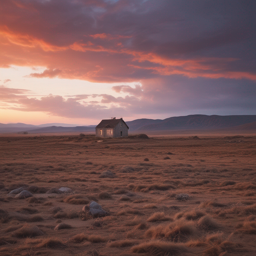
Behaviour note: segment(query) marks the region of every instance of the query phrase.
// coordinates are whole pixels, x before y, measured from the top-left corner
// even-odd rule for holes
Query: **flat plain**
[[[151,137],[147,139],[139,136],[117,139],[100,139],[90,135],[22,136],[0,136],[0,255],[126,255],[155,255],[160,256],[183,255],[203,255],[207,256],[232,255],[256,255],[256,136],[179,136]],[[107,214],[92,216],[89,211],[91,201],[97,202]],[[14,189],[27,190],[31,195],[27,198],[21,197]],[[64,187],[65,192],[59,191]]]

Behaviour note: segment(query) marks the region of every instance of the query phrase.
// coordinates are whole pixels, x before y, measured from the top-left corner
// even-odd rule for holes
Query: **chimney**
[[[111,117],[111,119],[116,119],[116,117]]]

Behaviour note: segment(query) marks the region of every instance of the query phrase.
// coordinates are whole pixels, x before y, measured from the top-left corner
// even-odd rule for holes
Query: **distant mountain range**
[[[188,115],[190,116],[171,117],[163,120],[159,119],[139,119],[131,121],[126,122],[130,129],[129,132],[136,132],[140,133],[144,132],[165,131],[201,131],[205,130],[208,131],[225,130],[252,131],[256,131],[256,115],[238,115],[226,116],[210,115],[212,116],[204,115]],[[30,125],[21,123],[13,124],[0,124],[0,133],[13,133],[26,132],[34,134],[39,133],[59,133],[82,132],[95,132],[95,126],[78,126],[66,124],[58,124],[60,123],[37,125]]]

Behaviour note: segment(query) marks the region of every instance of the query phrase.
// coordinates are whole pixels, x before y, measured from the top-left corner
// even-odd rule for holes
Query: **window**
[[[107,132],[108,135],[112,135],[112,130],[110,129],[108,129]]]
[[[100,131],[100,135],[103,135],[103,131],[101,129]]]

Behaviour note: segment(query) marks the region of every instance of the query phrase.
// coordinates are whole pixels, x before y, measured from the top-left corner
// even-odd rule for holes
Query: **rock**
[[[23,191],[16,195],[15,198],[22,199],[28,198],[29,197],[33,197],[33,196],[29,191],[25,190],[23,190]]]
[[[89,206],[85,206],[83,207],[83,211],[87,211],[89,208],[89,213],[94,217],[103,217],[109,215],[109,213],[102,209],[101,204],[100,206],[97,202],[93,201],[92,201]]]
[[[72,228],[69,224],[61,223],[57,225],[54,229],[55,230],[65,229],[69,229]]]
[[[15,189],[10,192],[9,194],[18,194],[24,190],[24,188],[22,187]]]
[[[144,161],[149,161],[149,159],[147,158],[145,158]]]
[[[72,189],[71,189],[67,187],[63,187],[59,188],[59,192],[60,191],[63,193],[72,193],[73,192]]]
[[[121,172],[124,173],[129,173],[134,172],[134,168],[129,166],[124,166],[123,168],[122,166]]]
[[[57,194],[61,194],[62,192],[57,188],[52,188],[45,193],[49,194],[53,194],[53,193]]]
[[[178,194],[177,196],[176,194],[176,198],[175,196],[176,200],[182,201],[185,201],[189,199],[190,198],[188,194]]]
[[[114,178],[115,176],[115,174],[109,170],[102,172],[102,175],[101,173],[100,178]]]

